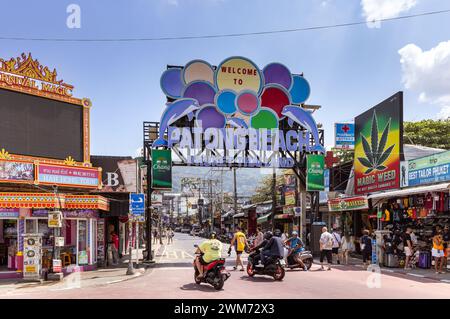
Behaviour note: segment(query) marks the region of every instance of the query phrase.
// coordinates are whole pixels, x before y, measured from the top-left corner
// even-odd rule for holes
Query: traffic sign
[[[136,193],[131,193],[130,196],[130,201],[129,212],[130,214],[135,216],[140,215],[144,215],[145,211],[145,196],[144,194]]]

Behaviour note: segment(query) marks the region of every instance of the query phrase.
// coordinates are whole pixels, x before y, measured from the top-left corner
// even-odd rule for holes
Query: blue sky
[[[405,90],[404,120],[416,120],[450,115],[450,13],[432,16],[386,22],[377,27],[363,24],[359,26],[281,34],[235,38],[144,42],[101,43],[16,41],[0,40],[0,57],[7,58],[30,52],[43,64],[57,69],[60,78],[75,86],[74,95],[78,97],[89,97],[93,103],[91,114],[91,153],[106,155],[135,155],[142,142],[142,120],[158,121],[163,110],[165,99],[159,87],[159,79],[167,64],[183,65],[193,59],[203,59],[215,65],[231,55],[240,55],[250,58],[262,68],[268,63],[277,61],[286,65],[295,73],[303,72],[313,88],[309,103],[323,105],[315,118],[324,125],[327,146],[333,145],[333,123],[350,119],[399,90]],[[0,21],[0,35],[4,37],[125,38],[213,34],[296,28],[364,20],[367,17],[389,17],[450,8],[444,1],[434,0],[251,0],[115,0],[30,1],[4,2],[1,8],[8,8]],[[81,7],[81,29],[68,29],[66,8],[73,2]]]

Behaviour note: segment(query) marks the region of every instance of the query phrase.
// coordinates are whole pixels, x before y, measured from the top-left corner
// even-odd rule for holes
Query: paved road
[[[147,270],[146,274],[138,278],[123,282],[109,284],[101,287],[65,289],[55,289],[55,287],[27,288],[2,296],[0,291],[0,298],[151,298],[199,299],[208,298],[382,298],[450,298],[450,284],[410,276],[390,274],[373,274],[354,266],[336,266],[330,271],[318,271],[319,266],[313,265],[312,270],[308,272],[295,270],[287,272],[285,279],[281,282],[276,282],[270,277],[260,277],[249,278],[244,272],[232,271],[232,277],[226,282],[223,290],[217,291],[207,284],[197,285],[193,282],[192,256],[194,243],[200,243],[202,239],[183,234],[177,234],[173,245],[162,247],[156,255],[158,262],[152,269]],[[231,268],[233,264],[232,256],[227,261],[227,268]],[[225,245],[224,252],[229,248]]]

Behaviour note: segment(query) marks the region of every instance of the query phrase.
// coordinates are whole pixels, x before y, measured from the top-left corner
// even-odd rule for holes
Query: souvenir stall
[[[415,251],[415,258],[419,267],[427,269],[431,267],[433,262],[431,257],[432,241],[433,236],[440,230],[448,229],[450,218],[450,199],[449,190],[450,184],[445,183],[433,185],[414,187],[400,190],[370,195],[369,197],[378,209],[379,230],[383,231],[383,248],[385,255],[390,255],[383,258],[387,267],[403,267],[405,258],[403,250],[403,246],[402,235],[407,227],[411,227],[415,236],[413,236]],[[444,233],[445,249],[446,258],[448,258],[448,245],[450,240],[449,235]]]

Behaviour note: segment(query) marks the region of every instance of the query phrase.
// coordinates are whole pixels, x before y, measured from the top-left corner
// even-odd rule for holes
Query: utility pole
[[[238,199],[237,194],[237,182],[236,171],[236,167],[234,167],[233,170],[234,192],[234,210],[236,214],[237,212],[237,203]]]
[[[277,195],[276,192],[276,168],[274,164],[273,168],[272,179],[272,212],[271,217],[272,229],[273,232],[274,228],[274,217],[276,213],[277,200],[276,195]]]

